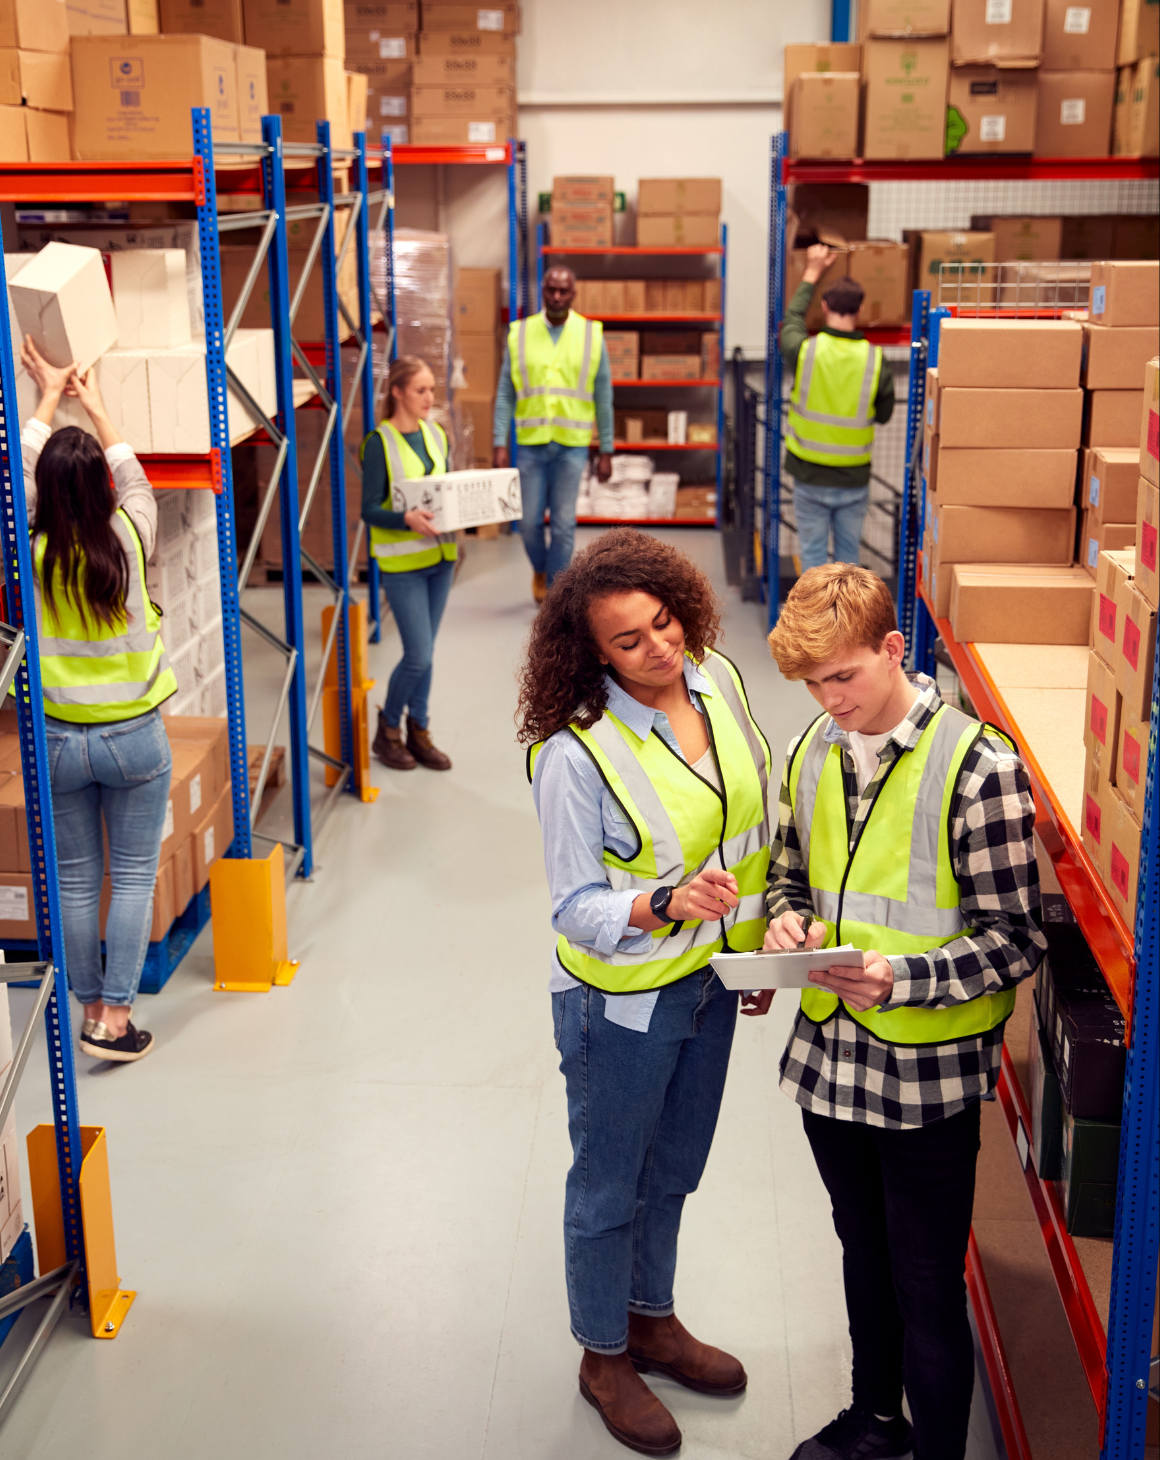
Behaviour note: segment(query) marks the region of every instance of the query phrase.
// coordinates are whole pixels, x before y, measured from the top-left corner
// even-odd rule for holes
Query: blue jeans
[[[718,1116],[737,1016],[739,994],[727,991],[708,966],[660,990],[646,1034],[628,1029],[605,1018],[605,995],[587,986],[552,994],[555,1037],[566,1082],[570,1132],[574,1158],[566,1183],[564,1231],[566,1274],[573,1337],[586,1348],[611,1355],[625,1351],[629,1311],[659,1316],[672,1313],[678,1234],[685,1196],[697,1187],[707,1159]]]
[[[432,677],[434,643],[454,578],[455,563],[443,560],[428,567],[397,573],[382,573],[381,581],[401,636],[404,653],[391,675],[383,711],[390,726],[398,728],[405,710],[419,728],[426,728],[428,721],[428,700]]]
[[[154,890],[165,821],[172,766],[170,745],[159,709],[129,720],[85,725],[45,717],[67,971],[71,987],[82,1004],[133,1005],[149,939]],[[102,971],[99,909],[103,871],[102,813],[107,831],[112,894],[106,928],[106,965]]]
[[[869,499],[869,488],[822,487],[794,481],[793,495],[802,571],[828,563],[831,529],[834,541],[833,556],[835,561],[858,564],[862,526]]]
[[[548,585],[569,563],[573,554],[576,523],[576,505],[582,471],[588,455],[588,447],[572,447],[554,443],[518,447],[517,464],[520,474],[523,509],[521,532],[526,552],[535,573],[546,573]],[[544,521],[545,509],[550,513],[551,542],[549,546]]]

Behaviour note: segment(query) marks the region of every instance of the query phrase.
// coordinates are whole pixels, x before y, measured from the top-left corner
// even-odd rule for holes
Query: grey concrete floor
[[[160,995],[140,998],[136,1019],[157,1036],[157,1051],[136,1067],[111,1067],[77,1056],[81,1120],[107,1128],[121,1282],[140,1294],[116,1341],[94,1342],[80,1313],[63,1319],[0,1434],[4,1460],[202,1460],[584,1460],[625,1455],[576,1392],[577,1349],[568,1331],[560,1225],[569,1147],[546,988],[551,935],[537,824],[513,727],[515,667],[533,617],[528,570],[517,538],[472,544],[439,639],[432,713],[434,736],[456,761],[451,774],[373,772],[382,794],[374,805],[343,800],[318,837],[315,878],[289,891],[291,955],[302,960],[294,985],[259,996],[212,992],[212,931],[208,928]],[[795,1106],[777,1091],[777,1066],[795,1004],[783,996],[765,1020],[741,1020],[718,1133],[701,1191],[688,1201],[682,1233],[677,1310],[692,1331],[741,1355],[751,1378],[744,1397],[717,1403],[657,1380],[685,1435],[685,1460],[781,1460],[847,1403],[849,1358],[837,1241]],[[776,757],[813,711],[804,688],[781,681],[764,647],[763,612],[725,587],[715,533],[667,531],[713,575],[726,603],[724,649],[738,664]],[[263,739],[279,663],[246,638],[249,738]],[[17,1097],[20,1132],[51,1116],[42,1038]],[[977,1385],[971,1460],[995,1456],[985,1400]],[[271,624],[281,617],[280,589],[250,590],[246,604]],[[391,630],[371,655],[380,694],[399,647]],[[317,663],[319,591],[308,590],[309,661]],[[32,996],[13,992],[13,1023],[23,1026]],[[0,1384],[16,1354],[12,1340],[0,1349]],[[39,1316],[30,1309],[13,1339]],[[284,802],[271,818],[287,828]]]

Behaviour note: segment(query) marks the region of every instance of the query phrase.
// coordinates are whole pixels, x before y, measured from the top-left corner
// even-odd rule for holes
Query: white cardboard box
[[[139,454],[154,451],[148,377],[149,350],[139,348],[123,348],[117,347],[103,355],[98,366],[99,387],[111,420],[129,446]],[[184,304],[184,280],[182,280],[183,300]]]
[[[235,331],[234,341],[247,347],[250,353],[245,356],[246,367],[253,372],[249,378],[238,369],[239,376],[267,417],[272,420],[277,410],[277,392],[274,335],[273,330],[268,328],[252,329],[239,329]]]
[[[117,320],[118,344],[123,349],[142,347],[170,347],[188,343],[191,339],[189,302],[186,285],[186,259],[184,250],[172,248],[125,250],[111,254],[114,305]]]
[[[61,368],[76,361],[83,373],[118,340],[116,317],[101,254],[96,250],[55,242],[47,244],[20,272],[10,288],[17,318],[22,334],[32,337],[41,354],[51,363]]]
[[[428,476],[395,483],[392,488],[392,510],[405,512],[420,507],[432,513],[439,532],[450,532],[469,527],[518,520],[522,515],[519,470],[506,468],[457,471],[440,476]]]
[[[154,453],[207,453],[210,449],[210,436],[204,343],[192,342],[187,345],[151,351],[148,364],[149,395]],[[253,380],[256,374],[256,350],[252,342],[235,340],[227,353],[227,361],[244,381]],[[241,439],[254,428],[239,398],[231,392],[228,406],[230,441]]]

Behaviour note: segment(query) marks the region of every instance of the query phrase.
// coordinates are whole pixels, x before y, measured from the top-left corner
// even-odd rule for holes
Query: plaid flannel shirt
[[[965,921],[975,931],[921,955],[891,955],[894,991],[881,1008],[950,1006],[1011,987],[1033,973],[1047,947],[1040,924],[1038,872],[1033,839],[1034,812],[1026,769],[1004,740],[984,733],[966,755],[951,805],[950,843]],[[814,1025],[799,1011],[781,1065],[781,1088],[813,1113],[894,1129],[914,1128],[953,1115],[977,1099],[991,1097],[1001,1064],[1002,1026],[979,1037],[942,1045],[908,1046],[885,1043],[854,1020],[840,1003],[836,1015],[823,1025]],[[911,676],[920,692],[908,715],[879,752],[879,767],[860,797],[847,736],[829,716],[821,731],[829,742],[841,745],[850,841],[872,810],[879,787],[895,757],[913,749],[942,700],[936,684],[924,675]],[[791,743],[781,784],[779,825],[772,844],[766,907],[770,919],[786,911],[813,912],[807,872],[803,865],[789,788],[789,759],[800,738]]]

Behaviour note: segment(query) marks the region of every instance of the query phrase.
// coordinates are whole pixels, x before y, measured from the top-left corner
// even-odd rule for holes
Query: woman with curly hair
[[[738,671],[714,646],[721,625],[711,584],[686,556],[643,532],[623,527],[600,536],[554,580],[534,625],[520,682],[520,740],[530,745],[528,767],[543,836],[557,942],[550,981],[556,1045],[566,1083],[574,1161],[567,1180],[564,1232],[572,1333],[583,1348],[579,1387],[614,1436],[639,1454],[670,1455],[681,1446],[681,1430],[638,1373],[659,1372],[702,1394],[736,1395],[747,1385],[739,1360],[692,1337],[674,1315],[673,1288],[683,1198],[698,1186],[715,1129],[736,1021],[739,996],[724,989],[708,963],[713,952],[760,949],[766,931],[763,900],[769,842],[766,802],[771,753],[751,714]]]

